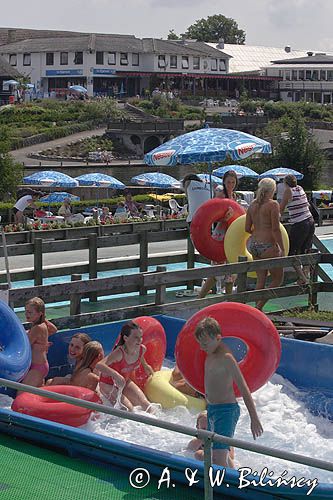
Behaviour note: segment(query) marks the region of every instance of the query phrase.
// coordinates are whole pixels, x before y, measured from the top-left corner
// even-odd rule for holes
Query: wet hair
[[[136,323],[133,321],[129,321],[122,326],[120,334],[120,339],[116,346],[117,347],[123,345],[124,345],[125,341],[124,342],[124,337],[128,337],[134,330],[141,330],[140,326]]]
[[[275,193],[276,189],[276,184],[275,180],[268,178],[263,178],[260,182],[259,181],[258,188],[256,195],[255,201],[260,205],[262,204],[267,194]]]
[[[83,332],[79,332],[75,334],[71,337],[71,340],[75,338],[75,339],[79,339],[84,345],[92,341],[91,337],[87,334]]]
[[[202,320],[197,325],[194,333],[197,340],[200,340],[202,337],[207,336],[211,338],[215,338],[219,335],[221,335],[221,329],[219,324],[214,318],[210,317],[207,317]]]
[[[103,347],[99,342],[95,341],[90,341],[85,344],[83,351],[82,356],[80,360],[77,364],[74,370],[73,374],[77,374],[78,372],[91,367],[91,365],[96,359],[99,354],[103,351]]]
[[[207,429],[207,415],[207,410],[203,410],[205,411],[200,412],[197,417],[196,426],[197,429]],[[206,425],[202,426],[199,425],[199,422],[203,419],[205,419],[205,423]]]
[[[40,324],[44,322],[45,320],[45,305],[44,301],[40,298],[39,297],[35,297],[31,299],[30,299],[26,302],[25,306],[32,306],[36,311],[40,313],[40,319],[34,324]]]
[[[228,170],[223,176],[223,182],[222,180],[223,186],[223,191],[226,198],[230,198],[229,197],[226,187],[225,182],[227,178],[227,177],[231,177],[235,179],[236,183],[235,184],[235,188],[233,189],[237,189],[238,183],[238,178],[236,172],[233,170]]]
[[[296,187],[297,185],[297,180],[295,176],[291,174],[288,174],[284,179],[285,184],[286,184],[290,187]]]
[[[198,175],[194,174],[195,173],[192,173],[188,174],[181,180],[183,188],[185,187],[185,183],[193,180],[194,181],[203,182]]]

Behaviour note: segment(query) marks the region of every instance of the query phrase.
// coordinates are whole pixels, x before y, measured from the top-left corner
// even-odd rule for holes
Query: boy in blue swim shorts
[[[207,401],[208,430],[232,438],[240,415],[240,410],[234,393],[233,384],[236,383],[243,398],[251,419],[251,429],[254,440],[263,432],[250,391],[236,361],[231,352],[222,341],[220,325],[214,318],[208,317],[199,322],[195,331],[195,336],[202,350],[207,353],[204,376],[205,386],[205,394]],[[230,449],[228,445],[214,442],[213,447],[212,460],[215,465],[234,467],[233,461],[229,455]]]

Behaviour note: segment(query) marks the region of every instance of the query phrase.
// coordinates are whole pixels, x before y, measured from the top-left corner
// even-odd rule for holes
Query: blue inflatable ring
[[[12,309],[4,302],[0,301],[0,377],[13,381],[18,381],[22,380],[30,368],[31,362],[31,349],[28,337],[21,323]]]

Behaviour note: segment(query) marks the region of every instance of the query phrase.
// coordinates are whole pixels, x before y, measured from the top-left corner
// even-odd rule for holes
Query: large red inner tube
[[[194,389],[203,394],[205,393],[204,384],[204,368],[206,353],[201,350],[194,334],[197,324],[206,317],[212,317],[218,322],[221,328],[222,337],[236,337],[245,343],[247,347],[247,352],[244,358],[240,361],[239,366],[251,392],[255,391],[266,383],[276,370],[279,364],[281,353],[281,344],[279,335],[273,323],[264,313],[246,304],[224,302],[207,307],[192,316],[186,323],[177,337],[175,352],[176,361],[179,368],[186,380]],[[234,386],[236,397],[240,396],[238,388]]]
[[[230,208],[233,210],[233,214],[231,218],[224,222],[226,230],[234,220],[245,213],[244,209],[236,201],[229,199],[214,198],[202,204],[196,211],[193,217],[190,228],[191,236],[194,246],[200,254],[213,261],[218,262],[224,262],[226,259],[224,248],[224,240],[218,241],[212,235],[212,225],[217,222],[224,220],[227,212]]]
[[[155,318],[148,316],[142,316],[134,319],[133,320],[141,329],[143,333],[143,338],[142,342],[146,349],[144,357],[147,363],[153,368],[154,372],[158,371],[161,369],[166,353],[166,336],[165,331],[161,323]],[[143,389],[148,379],[148,377],[142,365],[140,364],[139,368],[132,373],[130,377],[141,389]],[[118,343],[120,337],[118,337],[115,344]]]
[[[36,417],[76,427],[84,425],[89,419],[92,410],[91,410],[45,397],[25,392],[21,392],[14,400],[11,407],[14,411]],[[42,388],[48,391],[73,397],[87,401],[102,404],[101,400],[95,392],[89,389],[82,387],[66,385],[58,385]]]

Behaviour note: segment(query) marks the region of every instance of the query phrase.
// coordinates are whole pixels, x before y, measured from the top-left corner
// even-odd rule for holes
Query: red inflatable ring
[[[154,371],[158,371],[161,369],[166,353],[166,336],[164,328],[158,320],[152,317],[146,316],[138,317],[132,321],[139,325],[143,333],[143,338],[142,343],[146,346],[145,361],[152,367]],[[142,390],[147,382],[148,376],[141,364],[140,366],[131,376],[131,378]]]
[[[54,400],[49,398],[29,393],[21,392],[15,399],[11,407],[14,411],[36,417],[71,426],[78,427],[84,425],[89,419],[92,410]],[[95,392],[89,389],[82,387],[66,385],[56,385],[43,388],[48,391],[66,395],[87,401],[97,403],[102,403],[100,399]]]
[[[242,373],[252,393],[265,384],[276,370],[279,364],[281,353],[281,344],[279,335],[273,323],[264,313],[246,304],[228,302],[224,302],[207,307],[192,316],[185,324],[178,336],[175,348],[175,355],[177,364],[181,372],[189,384],[200,393],[204,394],[204,365],[206,357],[206,353],[200,349],[199,345],[194,335],[195,328],[200,321],[208,316],[217,320],[221,327],[222,337],[236,337],[245,343],[247,347],[247,352],[239,364]],[[238,388],[234,386],[236,397],[240,396]]]
[[[223,220],[229,208],[232,208],[234,212],[233,216],[227,221],[225,223],[225,231],[229,227],[232,222],[245,213],[244,209],[235,201],[231,199],[214,198],[203,203],[196,211],[193,217],[190,228],[191,236],[194,246],[200,254],[213,261],[218,262],[224,262],[226,259],[224,248],[224,240],[219,241],[213,238],[211,231],[212,225],[217,222]]]

